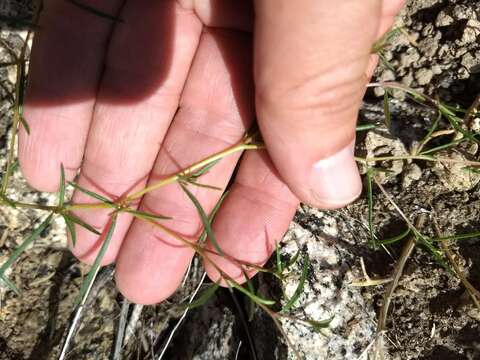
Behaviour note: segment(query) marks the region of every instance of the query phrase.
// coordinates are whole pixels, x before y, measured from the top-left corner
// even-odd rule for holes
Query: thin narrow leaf
[[[220,160],[221,159],[217,159],[208,164],[199,170],[189,176],[192,177],[197,178],[209,172]]]
[[[402,87],[401,90],[405,92],[409,97],[415,101],[420,103],[421,104],[426,104],[424,103],[428,100],[427,99],[424,95],[419,92],[407,87]]]
[[[310,261],[308,256],[304,256],[304,265],[302,271],[301,277],[298,285],[293,295],[283,307],[281,311],[285,312],[289,311],[295,304],[299,298],[303,291],[305,283],[306,280],[309,272]]]
[[[384,34],[381,38],[376,41],[375,42],[372,47],[372,53],[375,54],[379,53],[382,50],[389,45],[391,40],[400,33],[402,32],[402,28],[401,27],[397,27],[397,28],[392,29]]]
[[[64,167],[62,163],[61,165],[61,170],[60,183],[59,198],[59,202],[58,204],[59,208],[63,208],[65,199],[65,176]]]
[[[100,201],[107,204],[114,205],[114,203],[109,199],[103,196],[89,190],[88,190],[73,182],[69,182],[69,183],[71,186],[87,195]]]
[[[443,104],[444,107],[454,113],[464,114],[468,112],[468,109],[462,108],[460,105],[456,104],[448,105],[450,104]]]
[[[480,169],[475,167],[466,167],[462,168],[462,170],[473,173],[478,174],[480,174]]]
[[[19,159],[15,160],[11,166],[11,172],[13,173],[17,170],[19,166],[19,161],[17,160]]]
[[[129,213],[139,218],[149,220],[163,220],[172,219],[171,217],[149,213],[137,210],[129,209],[125,211],[125,212]]]
[[[17,295],[21,295],[21,293],[17,286],[12,282],[2,273],[1,275],[0,273],[0,280],[2,280],[10,290],[11,290]]]
[[[479,141],[473,134],[466,130],[462,128],[460,124],[463,120],[457,116],[441,104],[439,104],[438,107],[440,111],[449,122],[454,129],[458,132],[459,132],[467,138],[472,141],[478,144],[480,143],[480,139]]]
[[[277,272],[280,276],[283,272],[283,266],[280,251],[279,245],[277,241],[275,241],[275,248],[276,262]]]
[[[248,290],[238,284],[234,282],[228,281],[228,284],[246,295],[255,302],[260,304],[267,305],[274,305],[276,302],[272,300],[266,299],[264,299],[254,294],[253,294]]]
[[[91,288],[100,268],[100,264],[108,248],[113,235],[116,224],[117,218],[117,212],[112,217],[107,233],[100,249],[91,268],[82,284],[79,294],[75,302],[75,305],[84,304]]]
[[[205,212],[201,205],[194,195],[190,192],[186,186],[180,182],[179,184],[183,190],[192,202],[197,210],[200,216],[203,225],[208,237],[219,254],[223,256],[224,254],[218,244],[214,233],[211,227],[211,224],[209,218]]]
[[[222,204],[229,192],[227,189],[222,195],[215,205],[209,216],[209,223],[212,224],[215,217]],[[204,241],[205,241],[207,237],[207,233],[205,229],[206,228],[204,228],[198,240],[201,245]]]
[[[442,118],[442,114],[439,110],[438,113],[437,117],[433,123],[424,139],[429,139],[436,130],[437,129],[440,122]]]
[[[81,9],[92,14],[112,21],[117,22],[123,22],[122,20],[112,15],[108,14],[93,7],[87,5],[83,3],[76,0],[66,0]]]
[[[30,128],[28,123],[24,117],[22,116],[20,116],[19,119],[21,124],[25,130],[28,136],[29,134],[30,136]]]
[[[328,328],[333,319],[333,316],[332,318],[324,320],[317,321],[313,320],[306,320],[306,321],[312,328],[315,332],[321,332],[322,329]]]
[[[396,70],[395,68],[387,58],[385,55],[384,51],[381,51],[378,55],[380,59],[380,61],[385,67],[393,72],[397,71]]]
[[[383,103],[385,119],[385,123],[387,128],[390,129],[392,124],[391,121],[391,115],[389,101],[389,92],[386,88],[384,95]]]
[[[97,235],[98,235],[102,234],[96,229],[95,228],[79,218],[70,213],[68,214],[63,214],[64,218],[67,218],[72,222],[79,225],[80,226]]]
[[[357,132],[365,131],[377,128],[378,126],[375,124],[361,124],[357,126],[356,129]]]
[[[202,306],[203,305],[213,296],[219,287],[219,283],[217,282],[208,287],[207,289],[203,291],[201,295],[196,300],[189,303],[184,304],[180,304],[180,309],[187,309],[185,308],[192,309]]]
[[[247,311],[247,318],[250,323],[253,319],[255,311],[255,303],[252,299],[248,298],[249,303]],[[248,290],[251,294],[255,294],[255,289],[251,280],[248,276],[248,275],[242,268],[242,272],[244,277],[245,278]]]
[[[193,179],[188,179],[187,182],[192,185],[204,188],[218,191],[222,191],[223,189],[219,187],[211,185],[199,183]]]
[[[448,271],[452,273],[452,270],[449,265],[445,261],[443,257],[443,253],[440,249],[435,246],[426,238],[420,233],[418,231],[414,230],[413,232],[418,243],[424,246],[432,255],[437,262]]]
[[[70,234],[71,239],[74,247],[75,245],[76,247],[76,233],[73,221],[67,216],[64,215],[63,218],[65,222],[67,229],[67,230]]]
[[[12,265],[25,250],[29,245],[31,245],[50,223],[53,217],[53,214],[50,214],[27,238],[16,248],[12,254],[8,259],[0,268],[0,276],[4,276],[5,271]]]
[[[294,256],[291,259],[285,266],[285,268],[289,268],[297,262],[299,258],[301,253],[300,249],[298,249]]]
[[[420,155],[428,155],[433,154],[441,150],[443,150],[459,145],[459,144],[468,140],[467,138],[463,138],[456,140],[446,144],[440,145],[436,147],[426,150],[421,152]]]
[[[470,239],[468,238],[480,237],[480,232],[471,232],[473,233],[462,234],[449,236],[437,238],[433,238],[429,239],[429,241],[436,242],[440,241],[457,240]]]
[[[384,239],[378,242],[382,245],[385,245],[392,244],[403,239],[408,235],[410,234],[411,230],[410,228],[406,228],[408,229],[406,230],[400,234],[390,238]]]

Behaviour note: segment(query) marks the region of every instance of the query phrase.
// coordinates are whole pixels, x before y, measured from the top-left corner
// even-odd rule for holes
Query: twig
[[[92,300],[82,302],[78,307],[76,312],[67,331],[67,335],[62,345],[61,353],[58,359],[61,360],[65,360],[68,355],[68,350],[75,334],[77,330],[80,325],[80,320],[82,316],[84,310],[90,305],[93,300],[93,297],[88,297]],[[90,294],[94,294],[104,287],[104,286],[112,277],[114,271],[112,267],[105,267],[98,273],[97,279],[93,285],[90,290]],[[87,298],[85,296],[85,301]]]
[[[135,333],[136,328],[142,312],[144,305],[138,304],[134,304],[131,316],[126,329],[124,341],[124,344],[128,344],[131,338]]]
[[[256,144],[252,144],[244,142],[240,143],[206,158],[177,173],[159,181],[149,186],[126,197],[122,202],[127,203],[141,197],[145,194],[166,185],[177,182],[180,179],[192,174],[208,165],[217,161],[225,157],[234,153],[239,152],[246,150],[256,150],[262,148],[262,145]]]
[[[127,322],[128,313],[130,305],[129,301],[124,297],[122,304],[116,339],[114,351],[113,360],[122,360],[122,352],[124,341],[124,336],[126,328]]]
[[[386,323],[392,298],[395,290],[403,273],[404,268],[407,261],[411,255],[416,245],[416,235],[418,232],[415,227],[405,215],[377,179],[374,177],[375,182],[387,199],[402,217],[411,229],[412,233],[403,247],[402,252],[395,266],[393,273],[392,280],[387,287],[383,297],[383,303],[379,315],[377,327],[376,355],[383,347],[383,335],[386,330]],[[416,224],[417,228],[421,226],[425,218],[426,217],[421,215],[417,219]]]
[[[468,109],[464,117],[464,121],[470,129],[471,125],[471,122],[475,117],[478,114],[480,106],[480,95],[478,95],[475,99],[471,106]]]
[[[237,348],[235,356],[235,360],[238,360],[238,358],[241,346],[242,346],[242,341],[240,340]]]
[[[170,333],[163,347],[161,352],[157,358],[157,360],[161,360],[163,357],[175,333],[185,318],[189,310],[188,306],[179,319]],[[206,272],[204,272],[199,282],[199,283],[194,291],[191,296],[188,303],[192,303],[195,297],[203,284],[204,281],[206,277]]]
[[[407,261],[416,245],[415,236],[411,235],[408,239],[402,250],[401,255],[395,266],[393,273],[393,279],[389,284],[383,298],[383,303],[382,307],[380,311],[377,329],[378,334],[382,333],[386,328],[386,323],[388,312],[393,294],[396,288],[403,273],[404,268]]]

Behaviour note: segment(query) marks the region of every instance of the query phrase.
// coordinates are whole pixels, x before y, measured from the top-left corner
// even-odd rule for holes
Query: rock
[[[398,139],[390,137],[376,131],[369,131],[366,136],[365,141],[365,147],[367,151],[367,158],[390,156],[402,156],[409,155],[403,143]],[[376,175],[379,181],[384,184],[392,180],[398,175],[402,173],[404,166],[404,160],[395,160],[391,161],[380,161],[377,166],[387,171],[379,171]]]
[[[471,53],[466,53],[462,58],[461,63],[470,73],[474,72],[478,72],[478,68],[480,65],[480,51],[477,51],[475,54]]]
[[[453,9],[452,15],[456,20],[469,19],[476,19],[477,17],[475,10],[471,7],[464,5],[455,5]]]
[[[435,162],[433,169],[434,173],[436,174],[443,184],[446,187],[450,190],[459,191],[466,191],[470,190],[480,182],[480,174],[466,170],[467,165],[461,162],[467,159],[461,154],[456,152],[440,152],[438,157],[454,160],[456,162]]]
[[[461,39],[461,43],[466,44],[472,43],[476,41],[477,38],[480,33],[480,22],[476,20],[469,20],[466,26]]]
[[[431,82],[432,79],[434,74],[432,70],[425,68],[421,68],[415,75],[415,77],[419,85],[425,85]]]
[[[421,169],[417,164],[411,163],[406,166],[403,172],[402,183],[402,187],[404,188],[408,188],[413,182],[417,181],[421,178],[422,174],[422,170]]]
[[[375,332],[375,327],[371,319],[373,313],[367,308],[359,288],[350,286],[355,277],[342,258],[342,252],[336,247],[335,242],[330,242],[293,223],[284,239],[285,244],[282,249],[282,253],[291,257],[300,249],[309,256],[311,267],[310,274],[298,302],[298,314],[312,320],[318,320],[332,319],[329,327],[324,330],[323,334],[314,331],[308,327],[283,318],[282,323],[287,335],[305,360],[315,360],[319,359],[340,360],[357,358],[372,340]],[[299,276],[285,280],[285,289],[287,296],[291,297],[298,286]],[[299,262],[295,266],[294,273],[301,274],[303,263]],[[293,352],[289,350],[289,359],[295,359]],[[338,235],[334,230],[330,233]]]
[[[438,15],[436,20],[435,22],[435,26],[439,27],[451,25],[454,21],[453,17],[447,14],[443,11],[441,11]]]

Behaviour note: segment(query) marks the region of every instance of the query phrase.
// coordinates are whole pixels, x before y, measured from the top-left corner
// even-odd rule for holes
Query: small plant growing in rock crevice
[[[244,151],[255,151],[263,146],[255,134],[248,134],[241,143],[209,157],[136,193],[128,194],[121,199],[113,200],[83,188],[74,182],[66,183],[62,172],[57,206],[51,206],[14,200],[8,194],[10,179],[17,165],[15,158],[16,133],[19,126],[23,126],[28,132],[28,125],[22,115],[22,96],[26,73],[28,39],[32,36],[30,31],[19,58],[12,62],[0,66],[16,66],[17,78],[14,100],[14,112],[7,163],[2,179],[1,200],[3,206],[40,210],[46,213],[42,221],[0,267],[0,278],[11,290],[19,294],[20,290],[5,274],[27,247],[31,245],[56,217],[62,217],[74,243],[76,239],[74,223],[100,236],[103,240],[101,249],[82,286],[78,296],[75,321],[80,321],[81,315],[100,269],[100,263],[115,229],[117,216],[125,212],[158,228],[194,250],[199,256],[215,265],[211,259],[212,255],[223,256],[237,263],[246,274],[251,269],[269,273],[282,281],[289,276],[299,278],[298,287],[290,298],[283,299],[283,306],[280,311],[273,311],[272,307],[276,302],[257,293],[249,281],[243,286],[217,268],[223,279],[230,287],[236,289],[247,297],[252,305],[265,311],[281,329],[279,319],[290,319],[318,331],[328,326],[329,320],[299,318],[288,314],[299,302],[310,267],[308,256],[302,256],[301,252],[287,263],[282,260],[277,246],[275,257],[275,268],[264,269],[255,264],[245,263],[223,253],[210,226],[216,212],[207,215],[200,203],[189,189],[194,186],[211,187],[198,181],[205,174],[221,159],[234,153]],[[388,304],[405,264],[414,247],[420,245],[430,253],[436,261],[461,279],[476,304],[478,304],[478,292],[470,285],[451,255],[447,242],[480,236],[478,232],[448,236],[442,235],[439,228],[437,237],[423,235],[420,227],[405,216],[405,231],[392,238],[379,239],[374,227],[373,191],[383,188],[376,181],[376,174],[383,171],[382,163],[395,160],[434,163],[463,163],[466,172],[476,173],[480,167],[480,162],[476,160],[457,160],[444,157],[441,152],[447,149],[453,149],[466,144],[479,143],[478,135],[469,128],[469,122],[477,113],[478,103],[467,109],[448,105],[398,83],[388,82],[372,84],[386,89],[384,98],[385,126],[391,128],[392,118],[389,106],[390,96],[389,90],[397,89],[406,92],[412,100],[433,108],[438,112],[438,116],[425,137],[411,154],[403,156],[390,156],[357,158],[358,162],[367,167],[368,224],[372,247],[388,249],[391,244],[406,242],[405,251],[400,260],[384,302],[382,314],[378,329],[381,336],[384,331],[388,312]],[[194,243],[168,230],[164,223],[169,217],[136,210],[131,207],[132,202],[150,191],[171,183],[177,183],[192,201],[202,220],[204,228],[198,243]],[[76,216],[72,211],[87,211],[94,208],[105,208],[112,211],[108,226],[102,233]],[[183,306],[188,310],[205,304],[218,288],[219,283],[213,283]],[[77,204],[68,202],[65,196],[70,186],[97,200],[96,204]],[[63,355],[67,353],[69,343],[77,329],[73,325],[65,340]],[[301,274],[289,272],[289,268],[296,260],[303,264]],[[374,50],[386,64],[386,60],[382,54],[385,44],[378,44]],[[358,126],[357,131],[371,130],[379,124],[364,124]],[[207,238],[213,244],[215,251],[205,249],[204,245]],[[432,145],[440,138],[448,139],[440,144]],[[91,12],[95,9],[83,9]],[[387,36],[384,41],[391,39]]]

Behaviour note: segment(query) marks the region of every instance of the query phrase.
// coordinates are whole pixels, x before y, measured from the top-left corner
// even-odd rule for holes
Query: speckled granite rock
[[[286,332],[301,354],[306,360],[323,359],[352,359],[358,357],[373,339],[375,331],[375,313],[365,303],[360,289],[351,285],[352,280],[358,279],[352,271],[351,265],[354,260],[349,252],[340,246],[333,240],[342,234],[338,232],[337,217],[313,209],[305,208],[296,216],[304,216],[317,219],[322,225],[322,232],[331,235],[330,239],[318,235],[294,222],[284,239],[285,244],[282,248],[282,253],[293,256],[299,248],[309,256],[311,266],[310,275],[298,302],[298,306],[295,312],[314,320],[332,319],[330,326],[321,333],[316,332],[309,328],[288,320],[282,321]],[[298,284],[298,278],[288,280],[285,284],[286,294],[291,298]],[[300,262],[293,270],[300,275],[302,269]],[[291,351],[288,358],[295,359]]]
[[[320,320],[333,317],[330,327],[321,335],[300,324],[282,321],[288,336],[305,359],[357,359],[373,340],[379,295],[383,290],[352,288],[351,282],[362,278],[358,261],[364,256],[371,275],[388,276],[392,261],[386,254],[372,253],[365,245],[368,241],[366,200],[362,198],[349,208],[334,212],[323,212],[305,207],[300,208],[281,248],[282,256],[291,257],[298,248],[311,259],[310,272],[304,291],[293,310],[294,315]],[[23,297],[17,297],[0,286],[0,360],[56,358],[72,309],[73,301],[87,269],[77,263],[65,249],[65,231],[61,220],[54,222],[16,264],[9,276],[23,291]],[[439,87],[442,98],[469,101],[478,89],[478,33],[479,5],[474,1],[410,0],[399,24],[404,24],[418,45],[412,48],[405,37],[398,37],[387,57],[398,71],[379,69],[378,78],[385,81],[396,80],[428,92],[435,92]],[[464,303],[464,295],[459,284],[436,266],[427,255],[417,255],[395,299],[397,327],[393,335],[402,345],[388,349],[394,359],[441,359],[443,355],[461,359],[478,355],[474,347],[479,331],[472,319],[478,319],[478,314]],[[294,357],[267,316],[257,309],[252,322],[243,325],[243,317],[227,290],[221,290],[205,305],[190,312],[170,345],[165,359],[250,359],[253,350],[260,360],[286,360]],[[399,162],[387,182],[403,210],[409,214],[425,211],[427,204],[438,198],[448,198],[434,204],[440,222],[453,231],[477,223],[480,213],[479,196],[460,192],[451,192],[432,170]],[[70,355],[74,359],[110,359],[120,312],[119,297],[112,281],[107,279],[86,313]],[[142,358],[159,349],[174,327],[181,312],[176,304],[185,300],[197,283],[201,269],[193,267],[190,279],[176,295],[163,304],[144,308],[124,349],[124,359]],[[396,118],[391,130],[394,135],[385,144],[385,151],[408,151],[423,132],[428,114],[394,100],[391,108]],[[42,213],[0,207],[0,264],[28,233],[28,229],[39,223]],[[0,117],[0,167],[5,161],[6,131],[11,124],[11,94],[15,72],[10,68],[0,68]],[[32,202],[55,203],[55,196],[33,192],[16,172],[13,178],[12,193]],[[398,231],[398,221],[377,198],[375,225],[381,234]],[[473,280],[480,279],[478,268],[478,245],[472,241],[460,249]],[[279,283],[263,275],[255,280],[260,292],[271,298],[280,299]],[[21,46],[25,33],[1,29],[0,36],[15,52]],[[29,1],[0,2],[0,14],[18,14]],[[287,294],[291,296],[299,281],[302,263],[298,262],[284,286]],[[366,102],[362,116],[370,120],[382,119],[382,105]],[[359,151],[379,154],[378,146],[366,147],[364,138],[359,138]],[[0,61],[9,61],[9,54],[0,47]],[[447,334],[452,324],[460,332],[455,336]],[[379,140],[381,132],[369,134],[371,140]],[[252,349],[248,342],[245,326],[252,339]],[[453,314],[464,307],[467,315]],[[438,330],[430,337],[433,323]],[[237,299],[244,309],[243,299]]]

